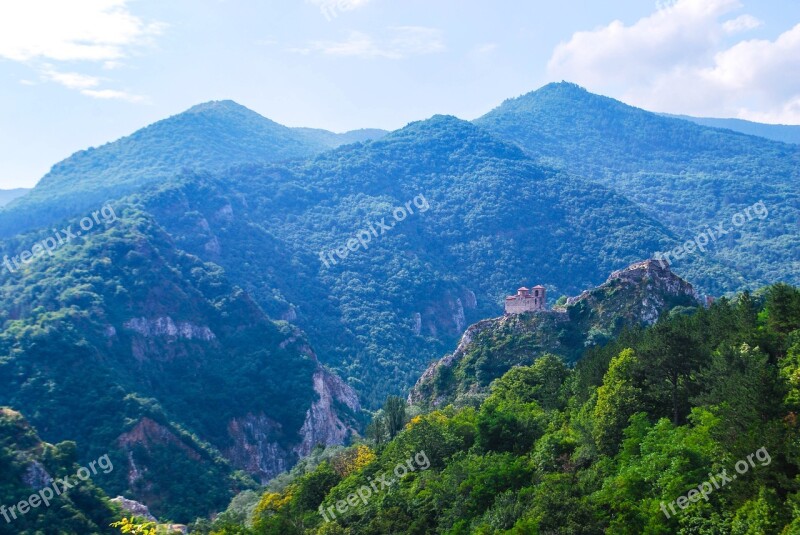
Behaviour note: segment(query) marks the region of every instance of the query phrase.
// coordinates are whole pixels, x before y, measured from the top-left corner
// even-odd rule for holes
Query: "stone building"
[[[530,289],[523,287],[519,288],[516,295],[506,297],[505,302],[505,314],[517,314],[530,311],[536,311],[545,310],[546,306],[546,290],[542,285],[538,285]]]

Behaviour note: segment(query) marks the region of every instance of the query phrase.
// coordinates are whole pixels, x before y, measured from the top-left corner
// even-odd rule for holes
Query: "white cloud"
[[[126,48],[161,32],[164,26],[159,23],[146,23],[129,12],[126,6],[127,0],[4,0],[0,5],[0,57],[18,61],[26,61],[37,59],[64,61],[84,60],[91,61],[112,60],[124,57]]]
[[[149,43],[152,38],[164,31],[165,25],[157,22],[146,22],[129,11],[126,0],[3,0],[0,4],[0,58],[25,63],[37,70],[44,79],[96,98],[121,98],[128,93],[107,89],[96,89],[101,82],[99,78],[76,72],[60,72],[52,65],[62,62],[79,63],[100,64],[108,70],[122,65],[119,60],[129,55],[132,48]],[[137,101],[131,95],[124,100]]]
[[[723,25],[723,29],[728,33],[737,33],[754,29],[760,27],[765,23],[749,14],[745,14],[731,20],[726,21]]]
[[[759,27],[762,22],[747,14],[731,18],[731,14],[743,6],[738,0],[679,0],[671,4],[661,6],[652,14],[630,25],[617,21],[595,30],[575,33],[570,40],[557,46],[547,68],[554,79],[567,79],[582,84],[594,91],[611,95],[633,104],[658,111],[709,116],[729,116],[774,122],[800,123],[800,78],[792,74],[800,71],[800,24],[773,40],[742,40],[731,43],[732,35]]]
[[[330,20],[336,17],[340,12],[349,11],[362,7],[367,4],[370,0],[306,0],[310,3],[319,7],[324,16]]]
[[[95,77],[72,72],[60,72],[47,68],[42,73],[43,78],[60,84],[70,89],[83,89],[94,88],[100,84],[100,79]]]
[[[398,59],[440,52],[445,48],[441,30],[432,28],[412,26],[388,28],[390,36],[386,38],[378,40],[367,34],[355,31],[350,33],[347,39],[340,41],[313,41],[306,47],[292,50],[306,54],[316,52],[332,56],[345,56],[372,59],[377,58]]]
[[[84,95],[94,98],[106,100],[120,100],[137,103],[138,102],[142,102],[146,99],[141,96],[128,93],[129,92],[107,89],[98,90],[88,89],[84,89],[79,92]]]

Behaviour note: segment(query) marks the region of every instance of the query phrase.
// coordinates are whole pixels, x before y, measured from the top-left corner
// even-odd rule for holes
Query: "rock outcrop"
[[[467,328],[454,352],[428,366],[408,396],[409,403],[430,407],[438,407],[451,402],[468,403],[484,394],[490,382],[515,365],[529,364],[544,353],[553,353],[569,361],[578,360],[587,347],[604,343],[627,326],[653,324],[663,314],[676,306],[699,306],[698,297],[692,285],[671,272],[667,264],[654,260],[646,260],[612,273],[602,285],[567,299],[566,304],[557,308],[483,320]],[[503,343],[512,335],[516,343]]]

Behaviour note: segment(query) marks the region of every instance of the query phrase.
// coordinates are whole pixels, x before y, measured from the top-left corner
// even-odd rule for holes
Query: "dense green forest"
[[[93,479],[82,481],[74,475],[79,469],[79,453],[75,442],[67,441],[54,445],[42,442],[34,430],[19,413],[0,407],[0,535],[30,535],[71,533],[108,535],[117,532],[110,527],[110,523],[120,517],[120,511],[111,505],[99,486],[106,482],[105,470],[99,470]],[[48,488],[49,492],[43,492],[36,506],[22,514],[16,509],[11,512],[10,508],[38,493],[40,489]],[[58,482],[58,494],[48,482],[49,478],[57,480],[68,478],[66,482],[74,487],[67,490],[63,482]]]
[[[245,292],[230,285],[221,269],[177,250],[169,237],[145,214],[131,207],[117,207],[119,219],[57,250],[52,258],[41,258],[17,272],[0,275],[0,322],[0,405],[20,410],[49,443],[72,439],[82,445],[81,461],[109,453],[119,467],[104,483],[108,492],[131,495],[147,502],[155,513],[174,520],[189,520],[223,507],[236,491],[256,486],[255,479],[272,477],[298,460],[294,448],[305,439],[301,434],[308,410],[317,399],[312,379],[323,370],[301,333],[288,324],[271,322]],[[345,426],[358,427],[359,407],[342,404],[331,411],[329,425],[337,425],[337,413]],[[263,461],[242,452],[270,452]],[[21,236],[32,242],[47,234]]]
[[[337,146],[382,137],[386,132],[370,129],[339,134],[317,129],[292,129],[274,122],[232,101],[213,101],[197,105],[184,112],[157,122],[119,140],[79,152],[53,166],[32,191],[17,203],[11,212],[0,211],[0,237],[7,237],[26,230],[42,227],[110,200],[171,178],[186,168],[220,172],[234,165],[303,159]]]
[[[566,366],[561,358],[547,354],[528,366],[517,366],[492,383],[489,394],[480,403],[419,414],[412,408],[401,431],[390,440],[387,424],[398,414],[390,407],[378,414],[369,439],[349,449],[312,456],[261,494],[245,493],[212,523],[198,522],[196,532],[220,534],[377,534],[397,533],[622,534],[792,534],[800,532],[800,428],[796,417],[800,406],[800,291],[781,283],[755,295],[720,300],[708,309],[679,307],[651,327],[627,330],[608,344],[591,350],[573,369]]]
[[[390,133],[368,129],[345,134],[283,127],[229,101],[202,104],[115,142],[76,154],[55,166],[30,194],[0,210],[0,406],[7,406],[0,442],[23,415],[45,443],[38,449],[65,461],[40,463],[57,472],[108,454],[117,468],[96,484],[110,494],[140,499],[161,519],[197,523],[200,533],[472,533],[550,533],[563,529],[576,533],[778,533],[797,518],[795,408],[798,291],[780,284],[761,294],[740,294],[777,282],[799,284],[798,147],[644,112],[564,83],[507,102],[475,123],[438,115]],[[669,276],[669,291],[651,286],[651,272],[633,292],[609,279],[608,274],[680,244],[759,203],[765,209],[700,251],[674,263],[672,269],[694,285]],[[701,473],[731,466],[764,447],[772,461],[680,514],[650,515],[708,479]],[[546,286],[552,314],[500,318],[505,295],[533,283]],[[99,494],[87,506],[64,504],[64,531],[102,533],[111,510]],[[336,504],[403,461],[411,474],[344,514]],[[20,472],[30,465],[24,446],[6,440],[2,452],[4,496],[17,499]],[[107,206],[115,207],[115,218],[57,246],[52,256],[34,248]],[[442,367],[469,325],[479,322],[490,327],[470,340],[451,367]],[[726,296],[709,309],[697,308],[704,295]],[[418,404],[407,409],[400,401],[408,392]]]
[[[679,236],[677,245],[721,224],[727,233],[720,232],[709,251],[717,260],[736,269],[751,281],[800,283],[800,239],[796,231],[800,212],[797,185],[800,180],[800,145],[777,142],[729,130],[711,128],[680,119],[663,116],[630,106],[610,98],[592,94],[574,83],[554,83],[505,103],[474,122],[501,138],[518,145],[540,162],[566,170],[605,185],[624,195]],[[766,205],[769,215],[738,226],[731,223],[735,214],[759,201]]]
[[[552,295],[574,295],[603,281],[610,272],[673,246],[676,236],[617,193],[569,174],[536,165],[515,146],[499,141],[468,122],[442,116],[412,124],[377,141],[343,147],[296,165],[269,167],[246,166],[219,176],[192,173],[142,199],[146,207],[183,250],[222,266],[231,279],[252,295],[271,317],[288,319],[306,331],[322,361],[346,379],[373,409],[387,395],[411,387],[427,364],[451,349],[469,323],[501,314],[504,296],[523,284],[545,283]],[[683,275],[703,291],[717,295],[752,283],[730,268],[700,254],[688,260]],[[365,229],[382,221],[391,226],[344,259],[324,263],[319,254],[343,246]],[[414,199],[425,200],[401,221],[394,220],[393,211]]]

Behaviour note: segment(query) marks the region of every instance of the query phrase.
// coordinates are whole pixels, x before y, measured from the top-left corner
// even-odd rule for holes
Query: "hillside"
[[[118,519],[119,513],[110,503],[99,487],[114,470],[114,466],[103,459],[95,461],[96,473],[89,472],[92,478],[82,482],[75,474],[80,468],[78,450],[74,442],[64,442],[54,445],[43,442],[21,414],[8,408],[0,406],[0,507],[0,535],[31,535],[54,532],[55,527],[66,533],[85,533],[110,534],[118,532],[109,527],[110,523]],[[9,507],[29,499],[33,493],[39,496],[38,505],[22,515],[18,509],[11,511]],[[56,494],[50,486],[56,478],[60,480],[66,477],[75,488],[64,494]],[[58,482],[59,491],[63,488],[63,483]]]
[[[787,535],[800,531],[800,461],[797,444],[800,428],[796,415],[800,405],[800,290],[779,284],[754,297],[748,294],[718,301],[708,308],[679,311],[648,327],[628,330],[602,347],[593,348],[573,369],[552,354],[543,356],[530,365],[515,366],[493,382],[478,406],[446,407],[426,413],[386,411],[374,419],[369,439],[350,449],[317,456],[257,495],[242,495],[216,520],[196,526],[201,534],[290,535],[418,533],[445,534],[545,534],[594,535],[655,533],[686,535],[697,533]],[[504,359],[510,347],[528,344],[527,331],[511,332],[502,338],[485,340],[486,357]]]
[[[731,131],[706,127],[676,118],[666,117],[626,105],[613,99],[592,94],[573,84],[559,82],[507,102],[474,122],[504,139],[517,144],[539,161],[570,171],[607,186],[630,199],[649,215],[662,222],[679,237],[670,250],[712,228],[707,255],[739,271],[752,281],[800,283],[800,236],[797,224],[800,214],[797,184],[800,180],[800,146],[784,144]],[[769,214],[758,218],[749,217],[735,225],[733,217],[761,201]],[[680,260],[674,264],[677,270],[683,267]]]
[[[549,310],[509,315],[481,321],[469,327],[464,334],[455,352],[429,366],[409,395],[409,402],[431,409],[453,403],[464,405],[484,398],[490,384],[514,366],[531,365],[542,355],[553,354],[572,364],[581,358],[588,348],[605,344],[626,329],[652,324],[675,307],[699,307],[696,293],[690,284],[673,274],[668,267],[649,259],[612,273],[604,284],[568,299],[560,306]]]
[[[740,119],[728,118],[704,118],[681,115],[673,115],[663,114],[696,123],[705,126],[730,130],[753,136],[756,136],[785,143],[800,144],[800,126],[796,125],[787,125],[759,123]]]
[[[473,125],[449,116],[412,124],[377,141],[341,148],[289,167],[243,167],[218,177],[194,173],[143,198],[146,207],[182,249],[224,267],[234,283],[243,286],[271,317],[287,319],[307,332],[322,362],[332,367],[354,387],[372,408],[380,404],[387,394],[401,392],[413,385],[428,363],[452,349],[466,326],[480,318],[498,316],[506,293],[533,279],[547,285],[551,295],[572,294],[601,283],[610,271],[652,254],[675,240],[672,234],[619,195],[578,178],[536,165],[514,146],[499,141]],[[717,293],[747,284],[736,272],[698,257],[685,271],[705,292]],[[357,242],[358,233],[372,224],[376,231],[363,246]],[[349,243],[357,246],[343,259],[331,252]],[[392,211],[409,203],[411,212],[396,222]],[[388,230],[376,227],[383,220]]]
[[[322,130],[289,128],[274,122],[230,100],[209,102],[197,105],[184,112],[157,122],[128,136],[102,146],[81,151],[54,165],[25,199],[0,212],[0,237],[7,237],[21,231],[44,226],[52,222],[170,178],[186,169],[220,171],[235,165],[282,161],[309,157],[330,148],[382,135],[380,130],[366,130],[337,134]]]
[[[155,514],[183,522],[219,509],[236,492],[281,473],[318,444],[344,444],[359,425],[360,409],[356,394],[320,364],[309,343],[296,327],[270,321],[248,295],[228,282],[221,268],[180,251],[150,217],[135,206],[117,205],[103,225],[13,272],[0,272],[0,385],[0,404],[25,412],[46,441],[74,440],[83,445],[79,457],[82,461],[108,452],[117,468],[103,486],[112,495],[123,494],[148,504]],[[42,240],[47,232],[19,237],[25,244]]]
[[[27,188],[15,188],[17,189],[0,190],[0,207],[4,206],[16,199],[26,194],[31,189]]]

